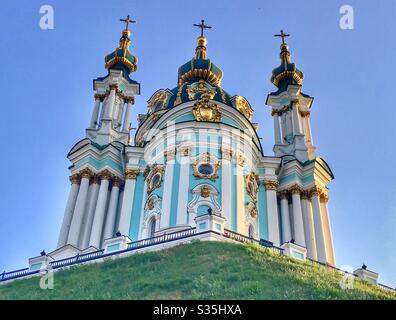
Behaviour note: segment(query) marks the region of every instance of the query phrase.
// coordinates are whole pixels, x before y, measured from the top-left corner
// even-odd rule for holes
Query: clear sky
[[[193,56],[199,30],[191,26],[204,18],[213,28],[206,32],[208,39],[208,56],[224,71],[223,88],[231,94],[241,94],[249,100],[255,111],[253,121],[258,122],[265,155],[272,155],[273,125],[269,107],[265,106],[266,95],[275,89],[269,80],[273,68],[279,64],[279,39],[272,36],[282,28],[292,35],[288,40],[293,62],[306,74],[302,90],[315,98],[311,116],[313,138],[318,154],[328,162],[337,178],[330,184],[329,207],[338,266],[347,265],[358,267],[364,262],[372,269],[380,273],[380,281],[396,287],[396,171],[393,167],[396,157],[395,104],[393,100],[396,44],[394,35],[396,27],[396,2],[391,0],[273,1],[205,1],[124,1],[20,0],[2,2],[0,9],[0,56],[1,70],[0,129],[2,144],[0,163],[3,181],[0,185],[0,272],[27,266],[27,258],[38,255],[43,248],[48,252],[55,248],[69,189],[67,153],[76,142],[83,138],[90,119],[93,103],[92,79],[105,75],[104,56],[116,49],[123,25],[117,20],[129,14],[139,22],[133,28],[131,51],[139,58],[138,70],[132,77],[141,83],[141,96],[137,97],[133,117],[146,112],[146,102],[157,89],[176,87],[177,68]],[[55,29],[43,31],[39,27],[40,7],[45,4],[53,5],[55,12]],[[354,7],[354,30],[341,30],[339,9],[344,3]]]

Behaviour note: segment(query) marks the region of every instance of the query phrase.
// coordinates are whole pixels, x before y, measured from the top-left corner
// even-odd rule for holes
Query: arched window
[[[254,238],[254,228],[252,224],[251,225],[250,223],[248,232],[249,234],[249,238]]]
[[[154,237],[156,229],[156,222],[155,218],[152,218],[149,225],[149,238],[150,238]]]

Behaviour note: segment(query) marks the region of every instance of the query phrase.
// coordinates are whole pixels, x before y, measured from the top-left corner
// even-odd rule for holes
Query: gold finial
[[[131,131],[137,129],[133,127],[132,127],[131,123],[129,123],[128,132],[128,142],[127,142],[129,146],[132,145]]]
[[[124,19],[120,19],[120,21],[125,23],[126,25],[125,30],[128,31],[129,31],[129,23],[136,23],[136,21],[135,21],[131,19],[130,20],[130,15],[126,15],[128,16]]]
[[[212,27],[204,24],[206,23],[202,19],[200,24],[194,24],[193,26],[199,27],[201,30],[200,36],[198,37],[197,42],[198,42],[196,50],[196,59],[206,59],[206,47],[207,41],[203,34],[204,33],[204,29],[211,29]]]

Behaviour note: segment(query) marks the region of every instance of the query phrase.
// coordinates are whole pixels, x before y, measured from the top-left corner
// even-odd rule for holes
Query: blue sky
[[[208,33],[208,56],[224,71],[223,88],[230,93],[244,95],[255,109],[254,121],[258,123],[265,154],[272,155],[273,130],[269,107],[265,106],[266,95],[275,89],[269,81],[272,69],[279,64],[279,40],[272,35],[282,29],[292,34],[288,41],[293,60],[305,74],[303,91],[315,98],[311,116],[313,139],[319,153],[330,165],[336,178],[330,185],[330,212],[338,267],[346,264],[357,267],[364,263],[380,274],[380,282],[396,287],[396,202],[396,171],[392,168],[396,154],[394,144],[396,133],[393,89],[396,15],[396,1],[314,1],[146,1],[82,1],[28,0],[2,2],[0,13],[1,108],[0,129],[2,144],[0,163],[2,169],[0,231],[0,272],[26,266],[28,258],[37,255],[43,249],[50,251],[55,247],[69,189],[67,153],[74,144],[84,136],[84,129],[88,126],[93,105],[92,79],[106,74],[103,58],[117,46],[122,26],[117,20],[129,14],[139,22],[133,28],[131,50],[139,59],[138,71],[132,77],[141,83],[141,96],[137,97],[132,119],[146,110],[146,101],[159,88],[174,88],[177,80],[177,68],[193,57],[198,31],[191,26],[203,18],[213,27]],[[55,12],[55,29],[44,31],[39,28],[39,7],[45,4],[53,5]],[[339,29],[339,10],[342,4],[352,5],[355,13],[355,30]]]

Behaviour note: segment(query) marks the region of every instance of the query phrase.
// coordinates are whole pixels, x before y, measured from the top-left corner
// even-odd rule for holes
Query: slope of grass
[[[355,280],[353,290],[344,290],[340,288],[341,275],[334,270],[296,261],[286,257],[277,255],[265,249],[247,245],[224,243],[194,242],[162,251],[139,254],[130,257],[58,271],[54,275],[54,290],[40,290],[38,277],[16,281],[0,287],[0,299],[396,299],[396,295],[360,280]]]

